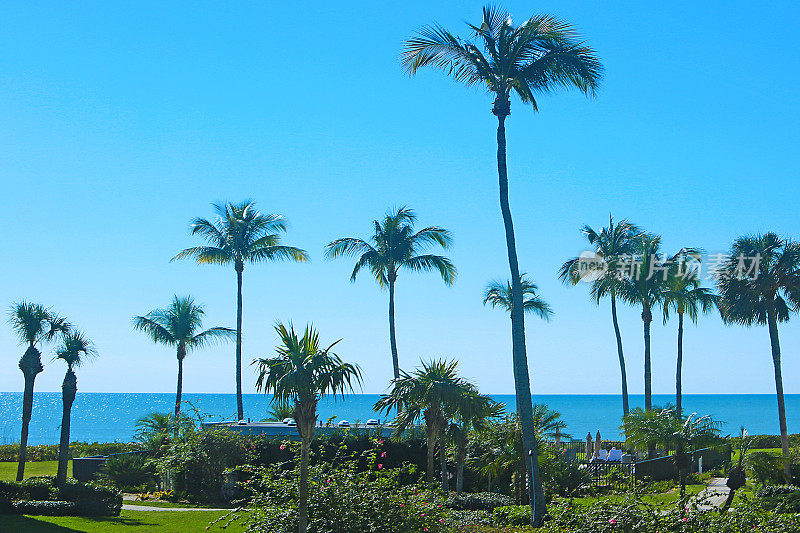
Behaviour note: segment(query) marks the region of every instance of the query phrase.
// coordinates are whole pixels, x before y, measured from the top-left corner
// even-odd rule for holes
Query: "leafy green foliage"
[[[107,455],[132,451],[140,449],[138,445],[133,443],[96,443],[74,442],[70,444],[70,457],[78,457],[98,455]],[[43,461],[54,461],[58,459],[59,445],[36,445],[27,447],[27,460],[36,462]],[[18,461],[20,444],[8,444],[6,445],[0,445],[0,461],[8,462],[13,461]]]
[[[98,481],[117,488],[126,492],[142,492],[153,490],[157,483],[155,468],[144,454],[133,453],[113,456],[106,460],[97,476]]]
[[[122,495],[118,490],[93,482],[85,483],[69,480],[61,487],[56,486],[53,477],[38,477],[28,479],[22,482],[0,482],[0,511],[23,514],[63,515],[78,516],[118,516],[122,505]]]

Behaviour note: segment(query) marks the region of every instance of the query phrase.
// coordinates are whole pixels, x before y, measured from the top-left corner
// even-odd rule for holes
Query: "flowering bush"
[[[392,533],[425,532],[437,533],[445,530],[448,516],[443,496],[433,488],[422,485],[405,485],[401,479],[408,474],[404,468],[385,469],[383,461],[387,460],[380,440],[375,442],[375,448],[364,452],[350,452],[342,445],[329,463],[316,464],[310,468],[309,507],[309,533],[364,533],[379,532]],[[262,532],[289,533],[297,530],[298,470],[275,465],[268,467],[247,467],[237,470],[249,478],[242,485],[248,501],[246,512],[233,514],[221,520],[243,519],[248,532]]]

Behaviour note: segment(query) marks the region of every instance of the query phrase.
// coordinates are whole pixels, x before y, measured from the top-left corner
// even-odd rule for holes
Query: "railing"
[[[627,490],[633,488],[636,480],[634,474],[635,465],[631,463],[605,462],[593,462],[581,465],[581,467],[587,474],[588,479],[585,485],[602,489]]]

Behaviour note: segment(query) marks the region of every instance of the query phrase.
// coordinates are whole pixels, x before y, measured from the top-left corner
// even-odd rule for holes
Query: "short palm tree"
[[[36,377],[43,369],[41,358],[41,353],[38,348],[42,343],[52,341],[57,335],[66,333],[70,326],[66,320],[58,316],[42,305],[24,301],[12,304],[9,320],[11,325],[21,342],[27,344],[27,348],[19,362],[19,367],[24,376],[24,382],[21,436],[16,481],[22,481],[27,457],[27,444],[30,422],[32,414],[34,385]]]
[[[257,210],[253,201],[248,200],[240,203],[212,204],[217,215],[215,219],[210,221],[204,218],[195,218],[190,225],[191,233],[202,237],[208,244],[204,246],[189,248],[177,254],[173,259],[192,258],[199,264],[233,265],[237,276],[236,366],[237,415],[239,420],[244,418],[241,374],[242,356],[242,278],[245,263],[284,260],[303,262],[309,261],[308,254],[303,250],[294,247],[281,245],[280,233],[287,231],[287,221],[283,216],[276,214],[263,214]]]
[[[276,347],[277,357],[254,359],[258,374],[256,386],[259,391],[272,394],[272,403],[292,403],[294,407],[294,416],[301,439],[301,452],[299,498],[299,532],[305,533],[308,525],[308,478],[309,452],[316,422],[318,402],[325,396],[337,397],[353,391],[356,384],[361,384],[361,372],[357,365],[344,362],[331,350],[339,341],[333,343],[325,348],[321,347],[318,334],[312,326],[307,326],[302,337],[298,336],[291,324],[287,327],[279,323],[275,328],[282,343]]]
[[[614,329],[621,375],[621,383],[623,416],[629,413],[629,404],[626,367],[616,307],[619,285],[619,276],[618,265],[621,258],[632,255],[634,250],[634,239],[641,232],[636,225],[624,219],[614,222],[613,216],[609,214],[609,225],[598,232],[587,225],[583,225],[582,232],[593,249],[593,257],[576,257],[564,263],[559,272],[559,277],[563,282],[574,285],[582,281],[591,282],[591,298],[597,305],[606,296],[610,297],[612,321]],[[585,267],[596,267],[591,269]]]
[[[650,333],[651,324],[653,319],[652,311],[653,307],[659,304],[663,296],[663,289],[666,283],[668,264],[660,254],[661,237],[655,235],[643,233],[636,237],[635,242],[634,255],[626,259],[619,267],[623,271],[618,288],[620,297],[629,304],[641,306],[642,310],[641,316],[643,321],[644,341],[644,381],[645,409],[650,410],[652,406],[651,338]]]
[[[511,94],[515,93],[522,102],[538,110],[537,96],[563,88],[575,88],[588,95],[594,95],[602,76],[602,65],[592,49],[583,44],[574,29],[569,24],[549,15],[536,15],[515,26],[509,14],[497,7],[483,7],[483,16],[479,25],[467,24],[472,38],[462,38],[437,25],[424,26],[416,35],[406,40],[401,58],[405,69],[412,75],[426,67],[435,67],[465,85],[481,85],[495,98],[492,113],[498,118],[497,137],[497,162],[501,210],[504,222],[509,264],[516,310],[512,315],[512,335],[516,394],[523,434],[524,447],[538,457],[537,444],[533,434],[532,406],[525,341],[521,280],[508,193],[505,122],[510,113]],[[542,483],[536,478],[532,484],[535,494],[531,499],[533,524],[539,526],[546,511]]]
[[[489,396],[479,394],[476,389],[463,396],[460,404],[456,407],[454,419],[449,425],[447,431],[449,439],[453,442],[456,467],[456,492],[460,495],[463,489],[464,469],[467,457],[467,449],[470,433],[483,433],[491,427],[491,422],[505,414],[505,406],[495,401]]]
[[[69,454],[71,411],[77,392],[77,380],[74,370],[88,359],[96,354],[95,350],[90,340],[81,331],[70,331],[63,336],[62,345],[56,350],[56,358],[64,361],[67,365],[67,370],[62,385],[62,401],[63,405],[56,485],[60,487],[66,483]]]
[[[445,437],[448,424],[465,398],[474,393],[474,387],[458,375],[458,362],[439,359],[421,362],[421,366],[410,373],[402,372],[400,378],[393,381],[392,388],[377,401],[374,407],[376,411],[388,413],[396,409],[398,413],[394,421],[396,434],[400,434],[421,419],[425,422],[427,446],[427,475],[429,483],[435,480],[434,465],[435,445],[439,443],[442,489],[449,490],[448,474],[446,466],[446,454]]]
[[[538,294],[538,287],[535,283],[527,280],[524,273],[522,276],[521,287],[523,294],[523,308],[526,313],[531,313],[544,320],[549,321],[554,313],[551,306]],[[484,305],[489,305],[493,308],[501,308],[510,314],[512,305],[512,285],[510,281],[503,282],[495,280],[488,284],[484,292],[484,297],[483,301]]]
[[[180,416],[183,376],[183,361],[190,350],[201,348],[212,342],[230,340],[236,335],[236,331],[226,327],[214,327],[201,331],[203,317],[205,313],[202,305],[196,304],[191,296],[183,297],[174,296],[169,307],[156,309],[143,316],[136,316],[133,320],[133,326],[135,330],[142,331],[149,335],[154,342],[176,347],[178,365],[177,388],[175,407],[175,421]]]
[[[734,241],[727,260],[720,270],[717,283],[720,309],[723,318],[726,322],[750,326],[755,324],[768,326],[775,380],[782,448],[785,459],[784,475],[788,484],[791,479],[789,449],[781,364],[781,353],[778,328],[778,323],[788,321],[792,313],[800,309],[800,243],[788,241],[773,233],[740,237]]]
[[[400,270],[423,271],[436,270],[447,285],[452,285],[456,277],[456,269],[449,259],[443,256],[419,253],[433,244],[447,249],[452,241],[451,233],[442,227],[431,226],[415,231],[416,213],[406,206],[387,213],[382,221],[373,220],[374,232],[368,242],[358,238],[340,238],[328,244],[326,248],[327,257],[333,259],[341,256],[358,257],[350,279],[353,283],[362,268],[368,268],[381,288],[389,290],[389,333],[394,379],[400,378],[400,371],[395,332],[395,284]]]
[[[684,314],[694,323],[696,323],[700,314],[705,314],[716,308],[717,296],[709,289],[701,286],[698,277],[686,269],[685,264],[687,260],[700,261],[700,254],[682,252],[672,259],[673,265],[663,288],[662,301],[664,323],[668,323],[670,312],[676,313],[678,318],[676,379],[676,415],[682,418],[682,374],[683,352]]]

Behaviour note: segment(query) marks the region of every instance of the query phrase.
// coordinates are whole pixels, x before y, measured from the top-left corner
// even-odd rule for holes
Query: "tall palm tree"
[[[77,392],[77,380],[74,369],[96,354],[95,350],[90,340],[80,331],[72,331],[65,334],[61,345],[56,352],[56,358],[64,361],[67,365],[67,370],[62,385],[62,401],[63,405],[59,453],[58,466],[56,478],[56,485],[60,487],[66,483],[69,454],[71,411]]]
[[[699,315],[708,313],[716,307],[717,297],[709,288],[701,287],[698,277],[686,269],[685,265],[687,261],[700,261],[700,254],[681,252],[672,259],[673,265],[663,288],[662,301],[664,325],[668,322],[671,311],[676,313],[678,318],[676,379],[676,414],[680,419],[682,415],[682,379],[684,316],[685,314],[693,323],[697,323]]]
[[[18,365],[24,376],[24,383],[21,436],[16,481],[23,481],[27,455],[27,444],[30,422],[32,414],[34,385],[36,377],[43,369],[41,358],[41,353],[38,348],[42,343],[51,341],[59,334],[65,333],[70,326],[66,319],[58,316],[49,309],[41,305],[25,301],[21,301],[12,305],[9,320],[11,325],[21,342],[27,344],[27,348],[20,360]]]
[[[538,294],[538,287],[535,283],[528,280],[523,272],[522,276],[521,287],[523,295],[523,307],[525,312],[534,314],[544,320],[549,321],[554,313],[551,306]],[[512,289],[511,281],[502,282],[498,280],[494,280],[489,283],[485,289],[483,301],[484,305],[489,305],[493,308],[500,308],[510,313],[513,304],[511,295]]]
[[[400,378],[393,381],[391,390],[377,401],[374,407],[376,411],[388,413],[396,409],[398,413],[394,421],[396,434],[400,434],[420,419],[424,419],[427,444],[427,475],[429,483],[435,480],[434,466],[435,444],[439,443],[442,490],[449,490],[449,483],[446,465],[446,451],[445,438],[448,424],[465,398],[474,392],[474,387],[458,375],[458,362],[454,360],[437,359],[426,362],[422,361],[421,366],[410,373],[402,372]]]
[[[341,256],[358,257],[350,279],[353,283],[361,269],[368,268],[382,289],[389,288],[389,326],[390,346],[395,380],[400,377],[400,371],[395,332],[395,284],[400,270],[423,271],[437,270],[447,285],[453,285],[457,272],[455,267],[447,257],[436,255],[419,253],[430,246],[437,245],[447,249],[453,240],[449,231],[433,225],[414,232],[416,215],[412,209],[404,206],[387,213],[382,221],[373,220],[374,232],[368,241],[357,238],[340,238],[328,244],[326,248],[327,257],[333,259]]]
[[[202,305],[196,304],[191,296],[181,297],[176,296],[168,307],[155,309],[144,316],[137,316],[133,318],[133,326],[135,330],[142,331],[149,335],[154,342],[176,347],[178,366],[177,389],[175,407],[175,420],[177,421],[180,415],[183,375],[183,362],[188,352],[194,349],[201,348],[213,342],[232,339],[236,334],[235,330],[225,327],[214,327],[201,331],[203,317],[205,313]]]
[[[594,95],[601,79],[603,67],[592,49],[584,45],[574,29],[569,24],[549,15],[535,15],[516,27],[507,12],[490,5],[483,8],[482,21],[477,25],[467,24],[472,37],[464,39],[437,25],[424,26],[415,36],[406,40],[401,60],[409,74],[416,74],[420,69],[430,66],[439,69],[465,85],[482,85],[495,97],[492,112],[498,119],[497,136],[497,161],[501,210],[504,222],[509,264],[516,310],[512,314],[512,331],[515,387],[525,449],[533,454],[533,464],[537,463],[538,451],[533,432],[532,405],[525,342],[521,279],[508,194],[505,121],[510,114],[510,98],[512,92],[517,94],[522,102],[538,110],[537,96],[563,88],[575,88],[588,95]],[[545,513],[544,491],[540,480],[535,478],[532,484],[536,499],[531,498],[533,524],[539,526]]]
[[[636,225],[624,219],[615,223],[612,215],[609,215],[609,225],[598,232],[587,225],[583,225],[582,232],[593,249],[593,257],[576,257],[564,263],[559,272],[559,277],[563,282],[574,285],[582,281],[591,282],[591,299],[599,305],[600,299],[610,296],[612,321],[614,329],[621,375],[621,383],[623,416],[629,413],[629,404],[626,367],[616,305],[619,285],[619,276],[618,265],[620,258],[632,255],[634,247],[633,243],[640,230]]]
[[[800,243],[788,241],[771,232],[766,234],[740,237],[734,241],[727,260],[719,271],[717,286],[720,297],[719,304],[723,319],[727,322],[750,326],[755,324],[768,326],[774,371],[782,447],[785,460],[784,474],[788,484],[791,479],[789,452],[781,363],[781,353],[778,328],[778,323],[788,321],[791,314],[800,308]]]
[[[463,489],[464,469],[467,456],[467,448],[470,434],[486,432],[491,426],[491,421],[503,416],[505,412],[505,405],[495,402],[491,397],[481,394],[475,389],[464,395],[456,407],[454,419],[447,428],[448,436],[453,443],[455,460],[457,466],[456,479],[456,493],[461,494]]]
[[[651,346],[650,330],[653,317],[652,310],[661,301],[670,263],[660,255],[661,237],[656,235],[643,233],[636,237],[635,242],[634,255],[628,258],[619,265],[622,272],[618,288],[620,297],[629,304],[641,306],[644,338],[644,380],[645,410],[652,410],[652,391]]]
[[[314,429],[317,419],[317,405],[322,398],[329,395],[334,397],[354,391],[354,386],[361,383],[361,372],[357,365],[344,362],[331,350],[339,341],[333,343],[325,348],[321,348],[318,332],[311,326],[307,326],[302,337],[298,336],[290,323],[288,328],[279,322],[275,328],[282,343],[276,347],[277,357],[256,359],[252,362],[257,366],[258,377],[256,384],[257,390],[273,394],[271,402],[279,404],[290,402],[294,404],[294,416],[301,439],[301,453],[299,499],[299,533],[305,533],[308,525],[308,473],[310,445],[314,435]]]
[[[195,218],[190,225],[191,233],[202,237],[209,245],[185,249],[172,259],[193,258],[200,264],[233,265],[237,276],[236,368],[237,415],[239,420],[244,418],[241,374],[242,356],[242,278],[245,263],[284,260],[303,262],[310,260],[307,252],[301,249],[280,244],[281,239],[280,234],[287,230],[287,221],[283,216],[276,214],[263,214],[257,210],[253,201],[249,200],[238,203],[212,204],[217,215],[212,222],[204,218]]]

